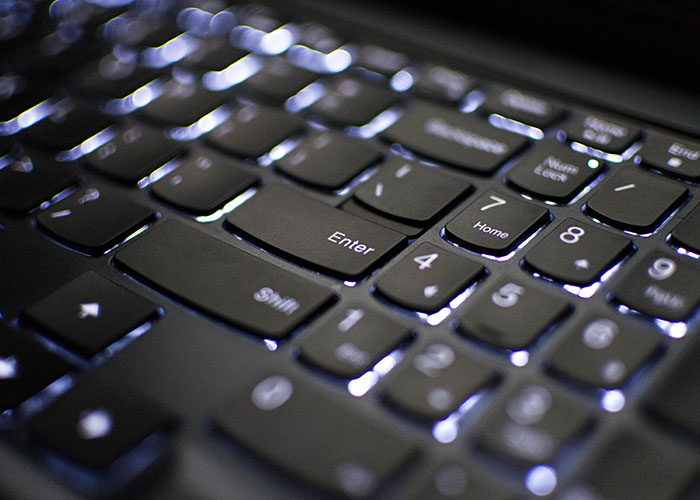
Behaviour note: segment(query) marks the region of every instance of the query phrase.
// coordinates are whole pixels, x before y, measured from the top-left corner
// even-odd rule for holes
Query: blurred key
[[[268,152],[275,146],[302,130],[304,126],[302,119],[298,116],[287,113],[282,110],[267,106],[252,104],[247,104],[235,112],[232,117],[227,120],[206,135],[206,140],[215,147],[232,154],[240,156],[257,158]]]
[[[463,113],[456,109],[420,101],[414,101],[406,107],[400,119],[382,133],[383,138],[390,142],[394,142],[438,162],[444,162],[462,168],[485,174],[491,174],[507,160],[527,145],[528,141],[525,137],[492,127],[486,120],[476,116]]]
[[[564,500],[591,499],[602,498],[620,500],[638,500],[642,498],[657,499],[676,499],[689,485],[698,474],[698,458],[669,445],[651,441],[641,433],[634,433],[629,430],[624,430],[602,444],[571,483],[559,496]]]
[[[352,77],[342,77],[335,81],[326,94],[308,108],[310,112],[318,114],[331,121],[342,125],[361,126],[369,122],[380,113],[398,101],[399,95],[388,88],[377,85]]]
[[[86,156],[84,160],[90,167],[108,176],[121,181],[134,184],[167,162],[181,154],[186,150],[185,146],[181,143],[169,138],[159,130],[142,124],[132,123],[124,128],[118,136]]]
[[[643,147],[640,151],[640,156],[642,164],[650,168],[662,171],[667,174],[695,181],[700,177],[700,143],[691,139],[659,132],[650,132],[646,135]]]
[[[350,408],[343,400],[300,378],[292,378],[278,373],[259,379],[255,385],[234,395],[214,413],[215,424],[225,433],[251,449],[267,461],[292,473],[301,479],[333,493],[355,498],[367,498],[391,477],[416,451],[415,445],[404,435],[378,419],[371,419]],[[314,408],[310,418],[308,408]]]
[[[68,198],[40,213],[37,217],[38,225],[53,237],[69,246],[81,251],[94,255],[104,252],[144,225],[155,216],[155,212],[149,208],[126,198],[122,195],[92,187],[88,187],[80,190]]]
[[[673,253],[657,250],[637,259],[624,278],[614,285],[614,298],[625,306],[650,316],[670,321],[682,321],[688,318],[700,303],[700,267],[696,260]]]
[[[187,159],[175,170],[151,186],[154,196],[184,211],[201,215],[211,213],[252,185],[257,181],[257,177],[243,168],[248,166],[236,160],[209,155],[203,153]]]
[[[72,164],[60,163],[49,157],[35,152],[29,152],[29,154],[18,157],[7,166],[0,170],[0,209],[16,213],[25,213],[77,182],[78,176]]]
[[[377,162],[381,157],[381,152],[370,143],[341,133],[330,131],[315,131],[304,139],[300,145],[275,163],[276,167],[282,172],[292,178],[319,188],[333,190],[341,188],[367,168]]]
[[[640,138],[641,134],[639,127],[626,123],[615,117],[577,111],[564,125],[568,140],[581,143],[587,146],[613,154],[621,154]]]
[[[609,389],[620,387],[649,359],[660,346],[660,337],[638,324],[634,324],[620,316],[600,315],[591,316],[583,321],[578,321],[575,327],[570,330],[551,355],[550,369],[584,384]]]
[[[696,342],[694,347],[688,346],[687,352],[682,355],[677,364],[665,372],[647,397],[645,406],[650,413],[675,430],[680,432],[689,431],[700,439],[700,363],[698,362],[700,354],[700,343]]]
[[[170,414],[159,404],[137,390],[122,384],[116,384],[95,376],[84,376],[77,385],[30,421],[29,428],[33,438],[47,448],[75,464],[95,470],[105,469],[121,457],[136,447],[152,434],[170,429],[173,421]]]
[[[20,404],[65,374],[71,369],[71,365],[55,354],[45,349],[42,345],[31,338],[30,334],[17,330],[4,321],[0,321],[0,413],[17,408]]]
[[[510,87],[498,85],[493,87],[482,106],[486,112],[496,114],[535,127],[542,129],[546,128],[561,118],[564,113],[563,107],[550,99],[533,93]]]
[[[590,419],[588,412],[580,405],[541,385],[535,384],[524,384],[511,392],[506,399],[497,406],[492,406],[483,416],[479,425],[479,443],[493,453],[501,455],[518,462],[533,465],[550,462],[559,451],[584,430]]]
[[[436,420],[444,418],[454,411],[473,394],[495,380],[497,373],[490,365],[459,349],[447,344],[434,342],[426,345],[412,356],[402,361],[388,381],[386,387],[386,400],[393,406],[423,419]]]
[[[65,98],[52,106],[50,114],[45,118],[27,129],[23,134],[28,139],[51,151],[63,151],[77,146],[85,140],[111,125],[113,122],[112,118],[91,107],[76,102],[69,98]]]

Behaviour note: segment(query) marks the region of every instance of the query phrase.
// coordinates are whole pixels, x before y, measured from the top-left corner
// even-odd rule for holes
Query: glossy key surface
[[[525,137],[492,127],[486,120],[473,115],[462,113],[454,108],[421,101],[414,101],[405,108],[399,120],[383,132],[382,136],[388,141],[399,144],[434,161],[442,162],[479,173],[486,174],[492,173],[507,160],[527,145],[528,141]]]
[[[214,413],[214,421],[223,433],[233,438],[269,462],[290,472],[300,479],[333,493],[347,497],[366,498],[390,478],[416,451],[415,444],[383,422],[368,418],[350,409],[346,401],[322,390],[315,384],[280,374],[272,374],[258,380],[256,384],[244,391],[230,396]],[[315,408],[310,418],[305,411],[309,408]]]
[[[311,315],[330,302],[334,294],[329,290],[178,222],[170,221],[152,229],[118,253],[115,258],[116,263],[136,278],[153,285],[168,295],[214,317],[250,332],[268,338],[282,338]],[[163,248],[172,248],[166,254],[159,251]]]
[[[264,246],[274,253],[312,268],[343,279],[359,279],[403,245],[406,236],[322,203],[286,187],[274,185],[262,188],[255,196],[233,211],[226,219],[226,224],[233,232]]]

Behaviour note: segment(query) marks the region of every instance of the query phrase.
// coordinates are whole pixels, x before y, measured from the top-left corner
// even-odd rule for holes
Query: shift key
[[[170,296],[204,313],[265,338],[279,339],[287,335],[301,323],[333,299],[332,291],[178,222],[166,221],[145,233],[116,254],[115,261],[118,266],[137,279],[146,282]]]
[[[268,250],[273,253],[310,268],[345,280],[356,280],[365,276],[381,262],[385,260],[405,243],[406,236],[315,200],[281,185],[272,185],[262,189],[253,197],[230,213],[226,220],[227,227],[235,233]]]

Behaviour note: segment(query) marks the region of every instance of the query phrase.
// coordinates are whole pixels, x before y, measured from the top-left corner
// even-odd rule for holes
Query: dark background
[[[700,91],[700,78],[696,75],[700,66],[700,0],[640,1],[619,0],[553,1],[484,0],[477,2],[454,0],[373,0],[366,4],[388,4],[411,15],[427,16],[439,21],[474,31],[496,31],[505,37],[523,41],[576,56],[595,59],[596,63],[616,70],[635,73],[648,79],[680,86],[695,92]]]

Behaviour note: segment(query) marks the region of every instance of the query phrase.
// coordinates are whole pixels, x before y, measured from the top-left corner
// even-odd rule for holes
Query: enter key
[[[280,185],[271,185],[262,189],[252,198],[230,213],[226,220],[226,226],[236,234],[280,256],[310,268],[341,279],[354,280],[362,278],[405,244],[406,236],[315,200],[291,189]]]

